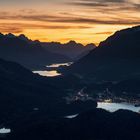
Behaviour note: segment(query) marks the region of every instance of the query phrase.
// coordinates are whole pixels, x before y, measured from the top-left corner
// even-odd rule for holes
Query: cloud
[[[125,0],[79,0],[81,1],[67,2],[70,4],[78,6],[84,6],[88,7],[86,6],[93,7],[101,7],[108,6],[114,4],[118,4],[122,3],[120,4],[125,3]]]
[[[28,27],[32,28],[59,29],[82,29],[91,28],[95,25],[93,24],[120,25],[136,25],[140,24],[140,15],[139,13],[140,9],[140,5],[138,2],[138,0],[134,0],[135,2],[132,0],[75,0],[70,2],[65,0],[65,2],[69,7],[69,4],[75,5],[75,11],[67,11],[56,12],[55,14],[50,12],[49,14],[47,13],[38,11],[34,9],[22,9],[14,13],[5,11],[1,11],[0,14],[0,20],[11,20],[14,22],[20,21],[21,22],[25,22],[23,21],[30,22],[34,22],[35,24],[31,26],[30,27],[28,23]],[[23,26],[27,27],[27,24]],[[62,25],[57,24],[59,23],[62,24]],[[51,25],[49,24],[54,24],[56,25]]]
[[[8,33],[6,32],[16,33],[20,33],[24,31],[26,29],[86,29],[90,27],[88,26],[61,26],[57,25],[59,26],[52,25],[48,25],[36,24],[20,23],[11,23],[13,24],[9,23],[0,23],[0,31],[6,33],[4,32]]]
[[[101,35],[104,34],[102,35],[107,34],[112,34],[114,32],[98,32],[94,34]]]
[[[4,26],[0,24],[0,32],[7,33],[11,33],[9,32],[14,33],[19,33],[23,32],[23,29],[19,27],[15,27],[10,25],[9,26],[5,25],[7,26]]]
[[[124,19],[117,18],[115,19],[107,19],[109,20],[101,19],[87,18],[74,17],[76,18],[71,18],[59,19],[47,20],[53,22],[54,22],[73,23],[89,24],[100,24],[115,25],[115,24],[122,25],[127,25],[140,24],[140,20],[130,19],[132,20]]]
[[[108,10],[108,8],[111,8],[112,11],[122,10],[127,10],[127,11],[131,10],[132,11],[136,11],[140,10],[140,1],[138,0],[79,0],[72,2],[68,2],[68,3],[73,5],[74,6],[78,6],[91,8],[95,8],[96,10],[96,7],[98,11],[100,10],[102,11],[103,9],[106,10],[104,9]],[[118,11],[120,12],[122,11]]]
[[[138,0],[76,0],[72,2],[67,2],[67,4],[70,4],[74,6],[77,11],[82,8],[81,13],[85,12],[90,17],[80,16],[83,18],[78,18],[74,19],[75,21],[76,22],[96,24],[106,24],[111,25],[115,24],[120,25],[135,25],[140,24],[140,12],[139,14],[140,8],[140,1]]]
[[[131,19],[129,18],[128,25],[134,22],[134,24],[139,24],[140,18],[139,12],[140,10],[140,1],[138,0],[71,0],[71,2],[68,0],[59,0],[59,2],[62,1],[67,5],[64,6],[70,8],[70,7],[74,8],[74,11],[69,11],[67,10],[67,14],[70,14],[68,15],[62,14],[58,14],[58,11],[56,12],[57,14],[53,14],[50,11],[49,14],[45,14],[47,13],[40,11],[35,10],[37,9],[22,9],[20,10],[16,13],[0,12],[0,19],[26,20],[35,21],[47,22],[51,22],[75,23],[73,22],[77,23],[81,22],[87,24],[85,23],[97,24],[95,23],[104,24],[113,24],[112,22],[114,21],[114,24],[125,24],[123,23],[127,24],[126,21],[128,18],[126,16],[132,13],[136,15],[132,18]],[[79,17],[71,14],[75,13],[77,12],[86,13],[86,16],[79,15]],[[120,18],[120,15],[124,13],[126,15],[125,16]],[[118,16],[118,19],[114,20],[114,15],[115,16]],[[54,3],[58,2],[58,0],[53,0],[52,2]],[[32,2],[30,1],[34,2],[35,0],[28,0],[28,1]],[[41,0],[42,3],[46,1],[45,0]],[[16,2],[19,0],[14,0],[12,1]],[[108,19],[103,18],[106,16]],[[48,0],[49,3],[52,0]],[[65,13],[66,12],[65,9],[63,13]],[[139,15],[139,19],[138,17],[137,15]],[[37,1],[39,2],[40,1],[36,0]],[[9,0],[4,0],[7,1]],[[59,12],[61,11],[60,9]],[[100,16],[95,16],[98,15]]]
[[[85,17],[78,15],[65,15],[67,14],[61,15],[49,15],[29,14],[18,15],[8,14],[3,15],[3,11],[1,14],[0,12],[0,19],[3,20],[24,21],[34,21],[43,22],[45,23],[40,25],[39,26],[37,22],[36,25],[31,25],[34,27],[38,28],[40,27],[48,29],[66,29],[73,28],[77,29],[84,28],[89,28],[89,25],[84,26],[86,25],[80,26],[76,25],[66,26],[68,25],[62,26],[58,25],[56,26],[44,25],[44,24],[51,23],[67,23],[88,24],[92,24],[93,27],[93,24],[106,24],[111,25],[115,24],[122,25],[129,25],[140,24],[140,18],[128,17],[126,15],[126,17],[122,19],[122,17],[111,17],[107,18],[103,17],[101,18],[93,17],[83,16]]]

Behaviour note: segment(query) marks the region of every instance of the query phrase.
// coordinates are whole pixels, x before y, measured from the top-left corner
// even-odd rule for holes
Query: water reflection
[[[77,117],[79,115],[77,114],[73,115],[65,116],[65,118],[71,119]]]
[[[61,75],[61,73],[58,73],[57,70],[53,70],[55,69],[51,70],[47,70],[37,71],[33,71],[33,73],[37,73],[42,76],[51,77],[53,77]],[[69,62],[68,63],[64,63],[52,64],[45,67],[49,68],[57,68],[61,66],[69,66],[74,62]]]
[[[118,111],[116,110],[122,109],[129,110],[135,112],[139,112],[140,111],[140,107],[136,107],[132,104],[126,103],[112,103],[98,102],[98,107],[96,108],[101,108],[107,110],[111,112]]]
[[[0,134],[6,134],[11,133],[11,129],[3,128],[0,129]]]
[[[38,73],[38,74],[43,76],[52,77],[62,75],[55,70],[52,71],[33,71],[34,73]]]

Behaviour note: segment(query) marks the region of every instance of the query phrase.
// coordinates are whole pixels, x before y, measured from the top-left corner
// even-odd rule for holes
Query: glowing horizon
[[[130,27],[135,26],[140,24],[140,0],[115,0],[117,1],[111,0],[71,0],[71,3],[67,0],[26,0],[22,1],[16,0],[3,0],[5,1],[0,0],[1,9],[0,12],[0,32],[5,33],[3,34],[12,33],[16,35],[24,34],[28,37],[33,40],[39,40],[45,42],[51,42],[53,41],[58,42],[65,43],[71,40],[75,40],[77,42],[84,44],[93,43],[97,45],[99,43],[115,32],[115,31]]]

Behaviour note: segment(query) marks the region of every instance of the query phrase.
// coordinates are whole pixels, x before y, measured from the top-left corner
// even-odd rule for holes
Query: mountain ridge
[[[87,47],[86,47],[79,43],[77,43],[74,41],[69,41],[68,43],[64,44],[62,44],[58,42],[46,42],[44,46],[44,43],[37,40],[34,40],[34,41],[30,39],[23,34],[16,36],[15,35],[10,33],[5,35],[1,33],[0,34],[0,57],[6,60],[9,60],[14,61],[21,64],[26,67],[30,69],[38,70],[39,69],[45,69],[46,65],[54,63],[63,63],[68,62],[75,61],[87,54],[90,51],[95,48],[94,44],[88,44]]]
[[[6,60],[8,60],[16,62],[21,64],[27,68],[32,69],[38,69],[43,68],[48,64],[54,63],[58,63],[70,61],[70,60],[68,57],[58,54],[50,52],[46,50],[42,47],[38,41],[33,41],[27,38],[27,37],[23,35],[17,36],[12,35],[14,34],[7,34],[5,35],[1,34],[0,37],[0,57]]]
[[[84,55],[85,57],[84,53],[86,53],[86,54],[92,50],[96,48],[96,45],[92,43],[85,45],[84,45],[80,43],[76,43],[78,42],[72,40],[68,42],[63,44],[59,42],[51,42],[41,43],[42,45],[43,46],[48,50],[52,52],[54,52],[60,54],[65,55],[70,58],[74,60],[77,60],[83,57]]]
[[[108,38],[104,41],[100,43],[98,47],[92,51],[87,55],[69,67],[69,69],[64,70],[64,72],[69,73],[75,73],[80,74],[86,77],[90,75],[94,76],[91,78],[95,79],[106,80],[118,80],[130,78],[134,78],[136,73],[138,74],[140,69],[139,65],[140,59],[140,30],[138,30],[140,26],[130,28],[119,31],[118,31],[113,35]],[[136,76],[140,76],[140,74]]]

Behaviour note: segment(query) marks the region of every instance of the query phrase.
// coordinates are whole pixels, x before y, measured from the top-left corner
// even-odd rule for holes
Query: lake
[[[11,129],[7,128],[9,129],[5,128],[1,128],[0,130],[0,134],[4,134],[11,133]]]
[[[11,133],[11,129],[7,128],[0,128],[0,139],[3,138],[3,139],[6,138],[7,135]]]
[[[140,107],[136,107],[132,104],[126,103],[112,103],[98,102],[98,104],[97,108],[101,108],[107,110],[111,112],[118,111],[116,110],[122,109],[129,110],[135,112],[139,112],[140,111]]]
[[[45,67],[52,68],[57,68],[61,66],[71,66],[69,65],[73,64],[73,62],[70,62],[66,63],[62,63],[52,64]]]
[[[53,70],[51,71],[33,71],[33,73],[37,73],[42,76],[51,77],[53,77],[61,75],[61,74],[56,71],[57,70]]]
[[[42,71],[33,71],[33,73],[37,73],[42,76],[51,77],[53,77],[61,75],[61,73],[58,73],[57,70],[44,70]],[[46,68],[57,68],[61,66],[69,66],[74,62],[69,62],[67,63],[60,63],[48,65],[47,64]]]

